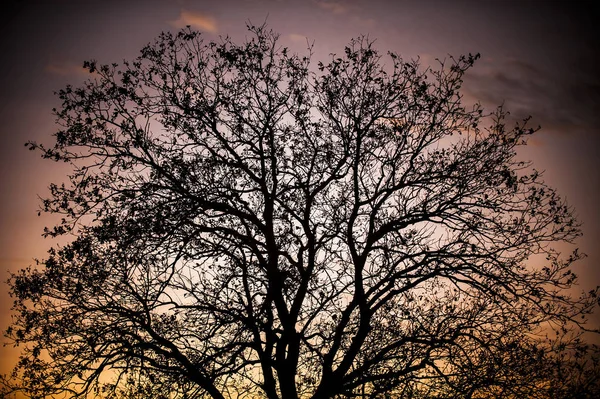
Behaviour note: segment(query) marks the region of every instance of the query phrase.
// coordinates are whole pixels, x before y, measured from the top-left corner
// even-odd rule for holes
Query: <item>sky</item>
[[[69,168],[40,158],[38,153],[27,151],[23,144],[29,140],[52,144],[52,135],[57,129],[51,109],[61,105],[54,93],[68,84],[79,85],[88,77],[82,67],[84,60],[96,59],[101,63],[119,62],[136,57],[142,47],[164,31],[175,31],[186,25],[202,31],[209,40],[228,35],[235,40],[244,40],[247,21],[257,24],[265,22],[280,35],[281,44],[303,53],[308,43],[314,43],[314,61],[327,60],[330,53],[341,53],[351,38],[364,34],[376,40],[376,47],[384,53],[390,49],[407,59],[419,56],[423,64],[433,63],[435,59],[480,52],[481,58],[465,78],[463,93],[465,101],[479,101],[490,110],[502,103],[516,119],[532,115],[531,125],[543,127],[519,156],[533,161],[536,169],[545,171],[545,180],[562,194],[574,208],[583,226],[583,236],[576,244],[588,257],[575,266],[582,291],[600,285],[600,213],[598,209],[600,189],[600,115],[599,32],[594,26],[599,16],[590,3],[539,1],[371,1],[317,0],[295,1],[228,0],[210,1],[164,0],[130,1],[15,0],[7,2],[0,17],[0,259],[0,330],[4,331],[10,323],[11,300],[5,282],[11,273],[34,263],[33,258],[43,258],[52,241],[40,237],[44,226],[52,224],[53,218],[47,215],[37,216],[41,197],[45,196],[49,183],[64,181]],[[15,362],[16,350],[9,346],[0,348],[0,373],[7,373]],[[598,311],[591,320],[600,327],[600,315]]]

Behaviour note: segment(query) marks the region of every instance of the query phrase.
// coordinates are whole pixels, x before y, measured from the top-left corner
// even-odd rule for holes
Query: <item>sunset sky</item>
[[[545,170],[545,180],[566,197],[583,223],[584,235],[577,244],[589,256],[576,266],[581,289],[588,290],[600,284],[600,213],[598,209],[600,189],[600,33],[594,27],[599,17],[590,4],[546,1],[336,1],[234,0],[204,1],[169,0],[139,1],[74,1],[68,0],[22,1],[14,0],[4,7],[0,21],[0,83],[0,280],[5,281],[10,273],[34,263],[32,258],[42,258],[52,242],[41,238],[43,227],[52,223],[52,217],[37,215],[39,196],[45,196],[49,182],[63,182],[67,167],[39,159],[39,154],[27,151],[23,145],[28,139],[50,144],[55,130],[52,108],[61,106],[54,92],[68,84],[79,85],[87,77],[82,67],[84,60],[95,59],[104,64],[135,58],[142,47],[163,31],[174,31],[186,25],[202,31],[209,40],[228,35],[241,42],[246,34],[245,22],[266,23],[281,35],[281,44],[295,51],[305,52],[307,41],[315,44],[313,61],[327,61],[330,53],[340,53],[351,38],[364,33],[376,41],[376,47],[384,53],[389,49],[407,58],[419,56],[425,65],[438,58],[480,52],[482,57],[466,77],[463,94],[466,101],[479,101],[490,110],[502,103],[517,118],[533,115],[532,126],[541,125],[542,129],[519,156],[533,160],[537,170]],[[0,328],[3,332],[10,322],[10,300],[7,284],[0,285]],[[16,352],[13,348],[0,348],[0,374],[10,371]],[[592,319],[600,327],[600,311]]]

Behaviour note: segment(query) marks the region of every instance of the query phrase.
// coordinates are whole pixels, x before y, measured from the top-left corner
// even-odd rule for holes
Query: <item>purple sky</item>
[[[420,56],[424,64],[446,56],[480,52],[482,57],[465,79],[464,94],[467,101],[478,100],[491,109],[503,102],[515,117],[533,116],[532,123],[543,127],[521,156],[533,160],[537,169],[546,171],[544,176],[575,208],[583,225],[584,236],[577,245],[590,256],[576,266],[582,289],[589,290],[600,283],[600,213],[598,209],[600,189],[600,76],[598,72],[600,35],[594,27],[599,15],[590,4],[542,1],[326,1],[244,0],[196,1],[175,0],[135,1],[72,1],[68,0],[14,1],[5,6],[0,21],[0,153],[0,280],[5,281],[10,273],[31,264],[34,257],[42,258],[51,242],[40,237],[43,227],[53,220],[47,216],[37,217],[38,195],[44,196],[49,183],[62,181],[67,168],[39,159],[39,154],[28,152],[23,145],[28,139],[49,143],[55,129],[51,108],[61,106],[53,92],[70,83],[78,86],[86,77],[81,66],[87,58],[109,63],[134,58],[142,47],[164,30],[174,30],[187,24],[206,33],[207,38],[229,35],[238,40],[244,38],[246,21],[260,24],[266,20],[270,27],[281,34],[281,43],[301,53],[306,47],[306,39],[316,42],[313,60],[326,60],[331,52],[342,53],[344,44],[360,34],[368,34],[382,52],[392,50],[407,58]],[[9,310],[11,305],[7,285],[0,285],[0,329],[4,331],[10,321]],[[10,348],[0,348],[0,373],[8,372],[16,352]],[[600,315],[596,314],[593,321],[600,326]]]

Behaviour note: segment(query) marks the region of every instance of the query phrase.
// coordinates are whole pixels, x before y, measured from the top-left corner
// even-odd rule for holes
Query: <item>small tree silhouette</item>
[[[592,310],[596,292],[575,300],[563,293],[576,279],[569,269],[578,252],[563,260],[550,244],[575,239],[580,231],[570,209],[527,163],[515,160],[515,151],[533,131],[522,123],[508,129],[502,108],[488,115],[478,104],[469,109],[461,103],[461,78],[478,56],[459,57],[425,69],[390,52],[387,64],[366,38],[352,40],[342,56],[310,68],[310,56],[300,57],[280,45],[276,34],[263,27],[250,27],[252,37],[239,46],[229,39],[207,43],[189,27],[175,35],[164,33],[132,62],[108,65],[84,64],[95,75],[82,87],[61,89],[56,142],[52,148],[29,142],[47,158],[74,166],[67,184],[53,185],[42,210],[65,215],[61,223],[46,231],[47,236],[74,236],[71,243],[51,249],[40,267],[21,271],[10,280],[17,316],[7,334],[24,349],[13,376],[19,387],[34,397],[62,393],[114,397],[311,398],[354,397],[466,397],[524,392],[543,385],[531,370],[546,356],[535,336],[548,321],[560,326],[578,323]]]

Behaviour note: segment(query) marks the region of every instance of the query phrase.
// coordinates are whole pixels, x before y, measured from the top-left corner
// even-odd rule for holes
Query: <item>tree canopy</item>
[[[548,391],[548,375],[540,365],[552,362],[548,348],[562,343],[544,336],[550,330],[568,332],[570,325],[581,325],[596,302],[596,291],[576,298],[564,293],[576,280],[569,266],[582,255],[560,256],[552,244],[573,241],[581,232],[570,208],[516,152],[535,131],[524,122],[509,126],[502,108],[487,113],[479,104],[465,106],[460,91],[463,76],[479,56],[468,55],[423,68],[418,60],[406,61],[393,52],[383,55],[364,37],[352,40],[342,53],[325,62],[311,63],[311,49],[303,56],[290,52],[266,26],[250,27],[251,36],[240,45],[228,38],[208,43],[192,29],[162,34],[133,61],[109,65],[86,62],[91,78],[80,88],[67,87],[58,93],[62,106],[55,111],[60,128],[51,147],[28,143],[46,158],[73,165],[66,183],[52,185],[42,211],[63,215],[61,222],[45,231],[45,235],[69,237],[69,243],[55,246],[40,264],[13,275],[10,281],[17,316],[7,335],[24,348],[13,375],[18,387],[35,398],[61,393],[107,397],[314,398],[352,397],[443,398],[508,397]]]

